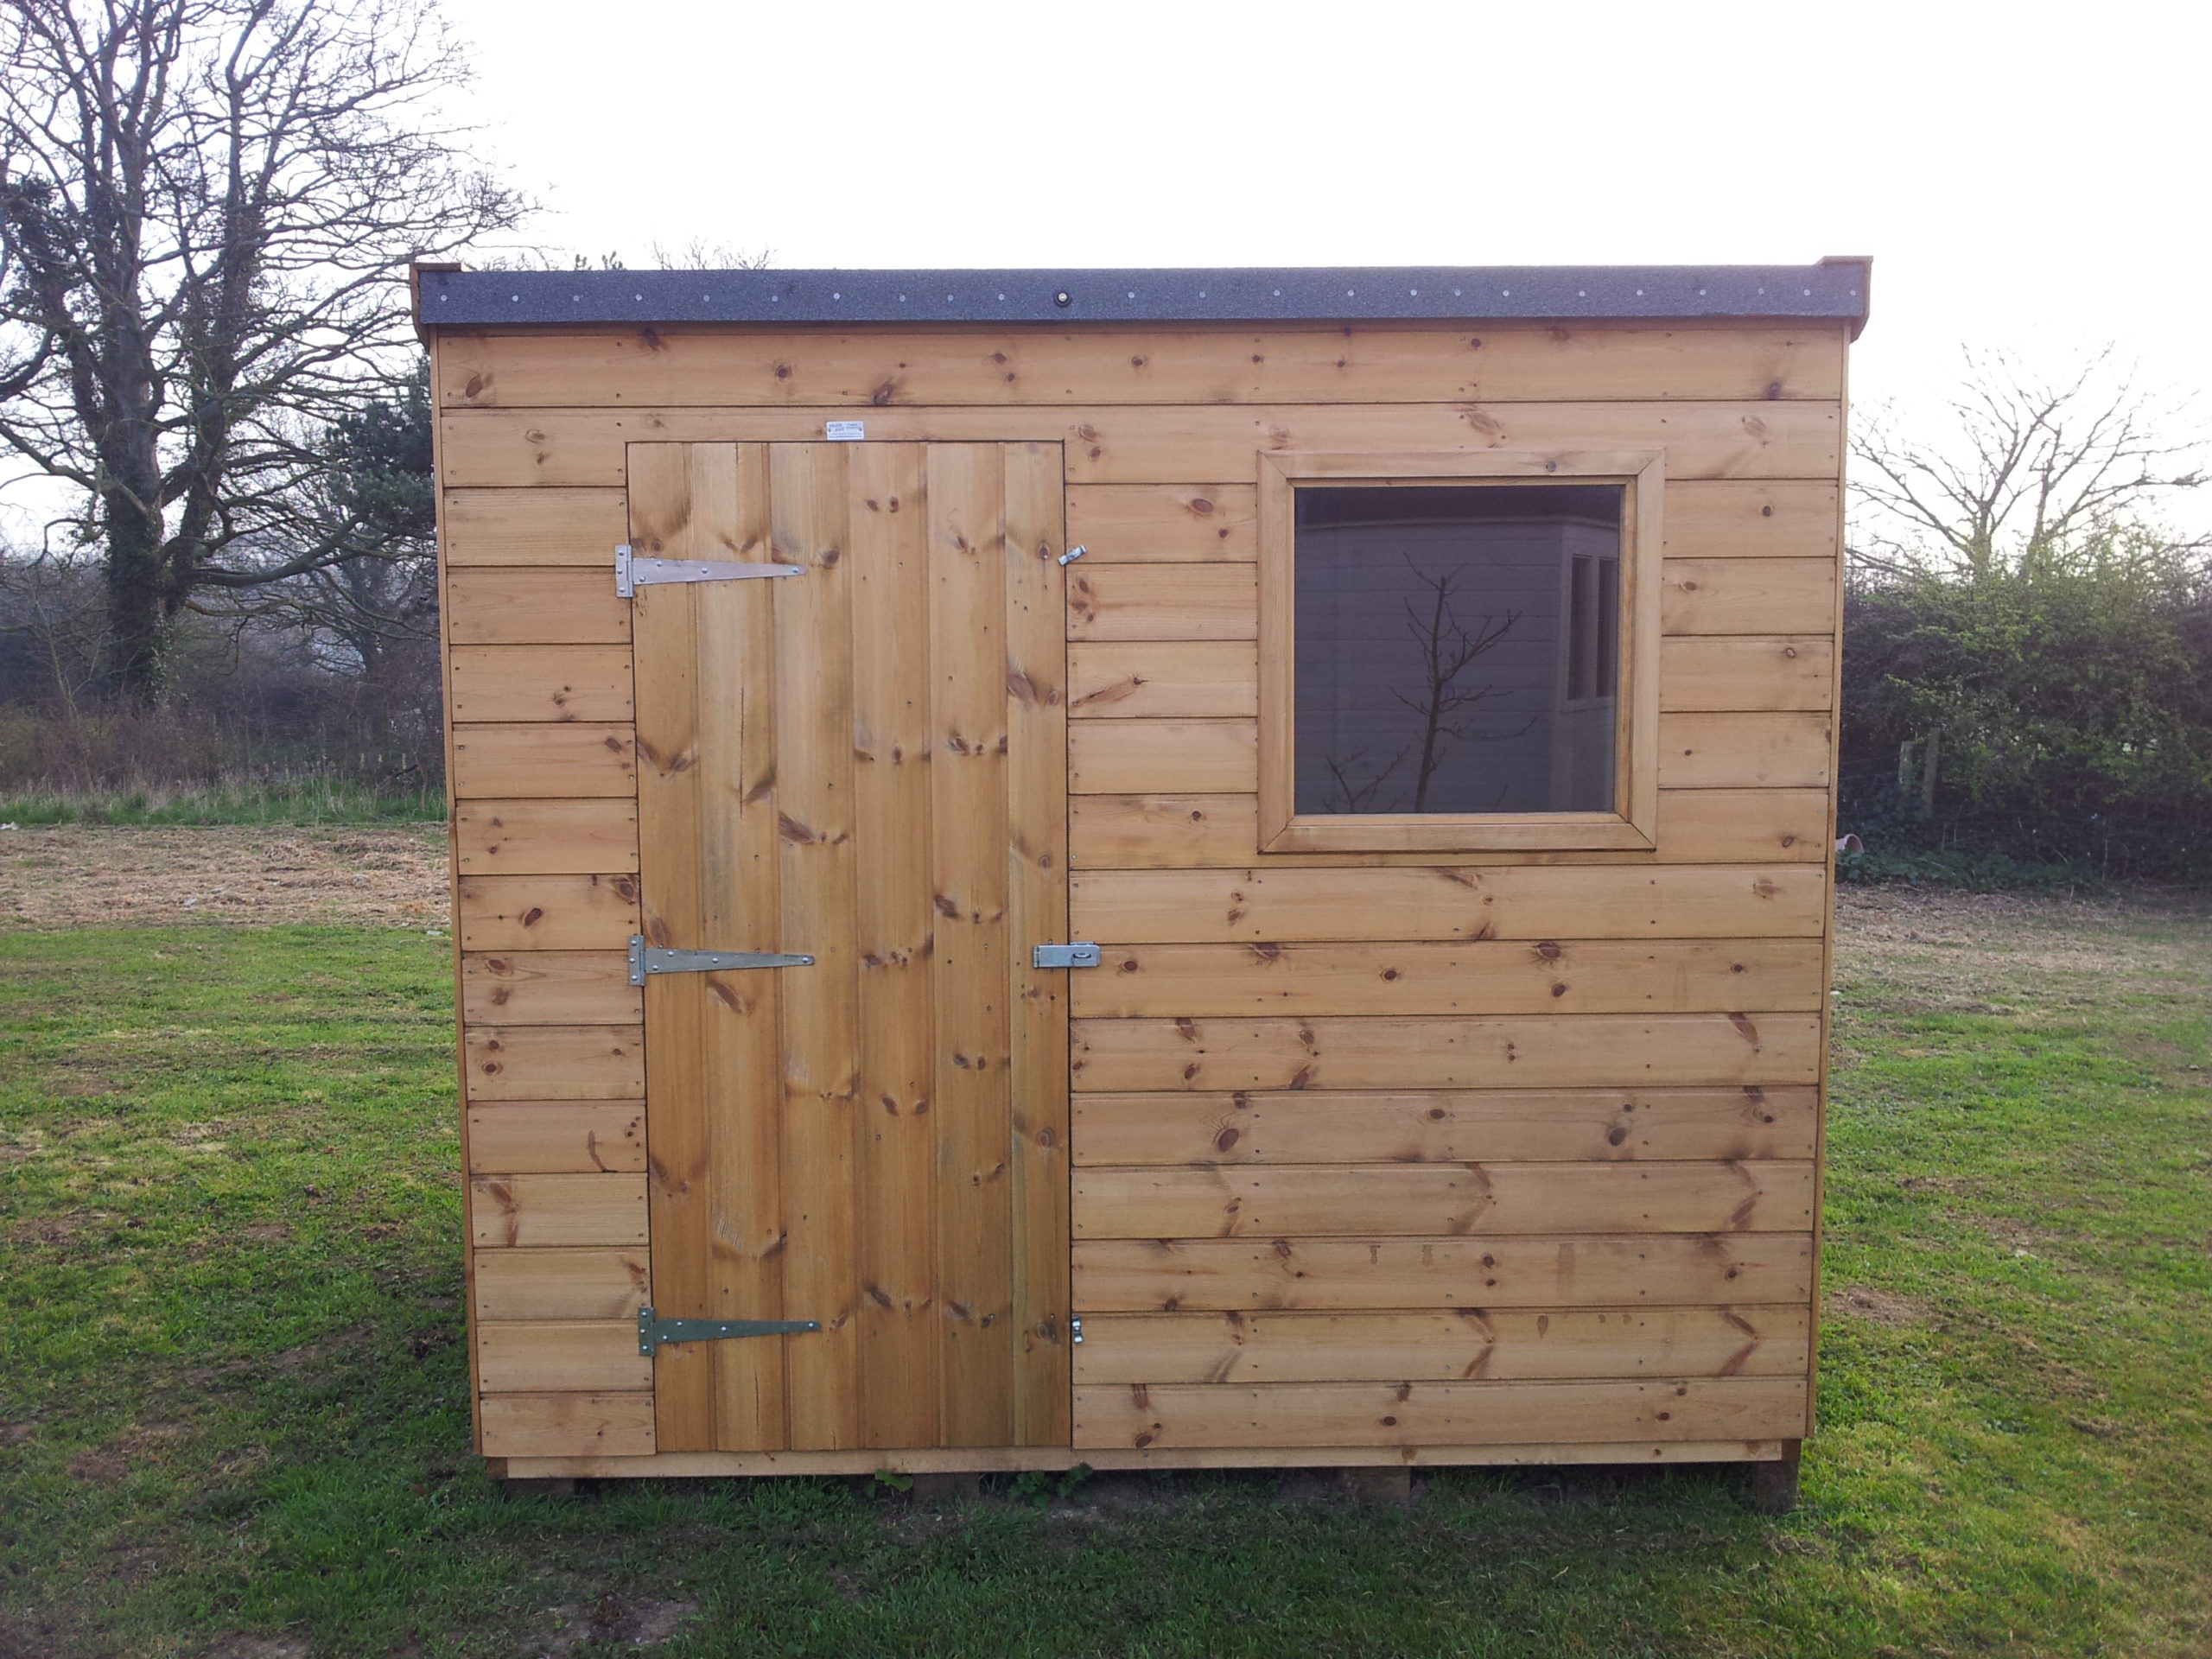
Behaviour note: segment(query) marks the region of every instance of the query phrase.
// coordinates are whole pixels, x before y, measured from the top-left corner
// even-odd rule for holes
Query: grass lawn
[[[109,790],[23,788],[0,793],[0,820],[22,825],[85,823],[150,826],[265,824],[277,826],[444,822],[444,790],[437,785],[375,788],[342,779],[309,779],[283,784],[246,779],[211,785],[170,785]]]
[[[2212,931],[2202,901],[1917,900],[1853,897],[1840,976],[1821,1435],[1808,1450],[1802,1507],[1781,1519],[1752,1513],[1737,1474],[1647,1470],[1436,1473],[1408,1514],[1347,1510],[1269,1476],[1101,1478],[1070,1494],[1008,1490],[944,1513],[836,1481],[613,1484],[576,1500],[503,1497],[467,1456],[447,944],[414,929],[209,926],[0,934],[0,1655],[376,1656],[677,1655],[2196,1655],[2212,1643]]]

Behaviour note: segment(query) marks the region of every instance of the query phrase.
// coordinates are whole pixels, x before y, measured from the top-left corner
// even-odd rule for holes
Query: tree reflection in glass
[[[1617,486],[1517,485],[1300,487],[1296,493],[1296,808],[1300,814],[1462,814],[1611,810],[1613,800],[1622,488]]]

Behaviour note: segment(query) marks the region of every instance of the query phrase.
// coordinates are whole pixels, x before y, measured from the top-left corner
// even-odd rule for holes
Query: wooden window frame
[[[1649,850],[1655,847],[1664,454],[1649,450],[1551,452],[1487,450],[1461,453],[1275,453],[1261,454],[1258,465],[1259,850],[1263,853],[1567,851]],[[1475,480],[1503,484],[1566,480],[1624,487],[1619,574],[1615,811],[1456,815],[1433,814],[1297,815],[1295,809],[1295,487],[1301,483],[1414,486]]]

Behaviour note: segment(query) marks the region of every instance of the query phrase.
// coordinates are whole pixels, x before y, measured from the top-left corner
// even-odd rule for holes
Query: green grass
[[[194,826],[232,824],[303,825],[443,822],[446,810],[442,790],[375,788],[346,780],[317,779],[283,783],[175,784],[123,790],[85,791],[29,787],[0,791],[0,822],[29,826],[68,823]]]
[[[1755,1515],[1733,1476],[1702,1471],[1465,1472],[1435,1475],[1411,1513],[1375,1515],[1309,1501],[1264,1475],[1101,1479],[1065,1503],[1000,1494],[944,1515],[829,1481],[612,1484],[579,1501],[502,1497],[467,1456],[445,946],[402,931],[299,927],[0,935],[0,1655],[608,1655],[666,1635],[666,1655],[1461,1656],[2202,1655],[2212,1650],[2212,1279],[2205,1251],[2212,1224],[2212,950],[2202,915],[2018,906],[1960,946],[1933,924],[1844,957],[1828,1194],[1828,1285],[1863,1311],[1830,1318],[1802,1507],[1785,1518]]]

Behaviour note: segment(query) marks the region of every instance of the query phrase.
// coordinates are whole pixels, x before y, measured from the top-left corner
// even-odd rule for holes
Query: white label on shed
[[[829,441],[860,442],[865,440],[865,426],[862,421],[833,420],[826,423],[826,436]]]

